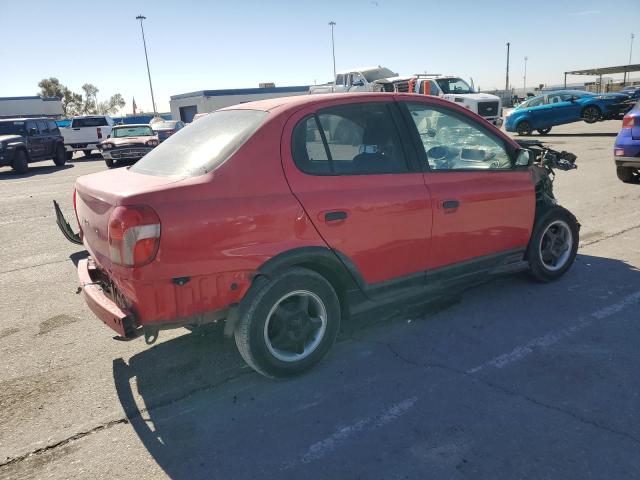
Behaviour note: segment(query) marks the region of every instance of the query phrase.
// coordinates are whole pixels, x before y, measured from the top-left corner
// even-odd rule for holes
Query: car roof
[[[113,128],[125,128],[144,127],[150,127],[150,125],[148,124],[123,124],[119,125],[115,125]]]
[[[11,121],[18,121],[39,120],[49,120],[54,121],[56,120],[51,118],[45,117],[33,117],[25,118],[21,117],[18,117],[14,118],[0,118],[0,122]]]

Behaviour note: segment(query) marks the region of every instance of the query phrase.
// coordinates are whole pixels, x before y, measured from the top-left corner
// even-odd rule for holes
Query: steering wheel
[[[427,156],[428,160],[433,160],[437,170],[438,169],[450,169],[449,157],[451,152],[449,148],[443,145],[439,145],[430,148],[427,152]]]

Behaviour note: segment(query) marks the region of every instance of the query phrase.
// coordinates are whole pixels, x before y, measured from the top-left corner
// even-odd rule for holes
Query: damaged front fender
[[[56,215],[56,221],[59,228],[67,240],[75,244],[81,245],[83,244],[79,231],[78,233],[74,233],[70,225],[66,220],[57,202],[53,200],[54,207]]]

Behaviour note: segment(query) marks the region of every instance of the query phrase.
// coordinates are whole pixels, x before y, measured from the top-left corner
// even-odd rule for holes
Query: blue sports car
[[[533,97],[522,103],[507,116],[505,123],[505,129],[510,132],[516,132],[520,135],[530,135],[534,129],[543,135],[548,133],[552,126],[565,124],[583,120],[588,123],[594,123],[601,120],[621,118],[631,107],[628,95],[618,93],[596,94],[584,91],[568,90],[546,92],[545,94]]]
[[[622,128],[615,140],[614,149],[614,157],[616,165],[616,170],[618,178],[626,183],[636,183],[640,182],[640,100],[623,118]]]

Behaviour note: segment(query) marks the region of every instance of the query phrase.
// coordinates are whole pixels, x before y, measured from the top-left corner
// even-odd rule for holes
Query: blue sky
[[[145,30],[158,110],[167,111],[170,95],[205,89],[255,87],[260,82],[273,82],[280,86],[328,82],[332,74],[329,20],[335,20],[336,60],[338,69],[380,64],[404,75],[423,71],[449,73],[473,78],[477,87],[487,88],[504,86],[507,41],[511,42],[511,84],[522,87],[525,54],[529,59],[527,85],[561,83],[564,70],[627,64],[631,31],[636,33],[633,63],[640,63],[640,4],[639,0],[536,2],[459,0],[455,2],[371,0],[173,1],[120,1],[97,2],[33,0],[29,2],[0,0],[0,96],[35,95],[39,79],[53,75],[75,91],[86,81],[99,87],[99,101],[118,91],[127,99],[126,111],[131,111],[131,97],[147,112],[151,106],[139,25],[135,18],[138,13],[146,15]]]

